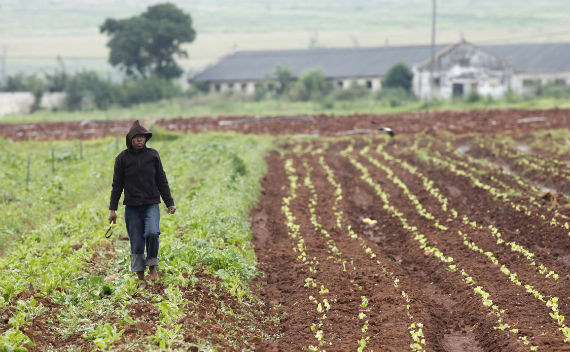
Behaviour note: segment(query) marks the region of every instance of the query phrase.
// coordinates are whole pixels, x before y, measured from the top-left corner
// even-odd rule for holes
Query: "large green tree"
[[[100,32],[109,34],[110,40],[107,45],[110,49],[109,62],[114,66],[118,67],[132,77],[143,77],[156,76],[168,79],[179,77],[184,71],[174,60],[174,56],[187,57],[187,52],[181,49],[181,44],[191,42],[195,39],[196,33],[192,26],[192,20],[190,15],[185,13],[173,4],[166,3],[148,7],[141,15],[119,20],[108,18],[100,28]]]

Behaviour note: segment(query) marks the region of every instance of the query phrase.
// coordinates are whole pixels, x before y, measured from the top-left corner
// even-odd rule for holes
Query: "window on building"
[[[463,84],[459,83],[453,83],[452,88],[452,94],[454,98],[457,97],[463,97],[464,91],[464,89]]]
[[[468,67],[470,64],[470,59],[468,58],[461,58],[459,61],[459,65],[462,67]]]
[[[341,80],[337,82],[338,87],[342,88],[343,86],[343,81]]]
[[[441,82],[439,77],[437,77],[433,79],[433,82],[434,86],[439,87]]]
[[[540,86],[541,83],[539,79],[524,79],[523,82],[523,86],[526,87],[536,87]]]
[[[372,86],[372,82],[371,80],[367,80],[366,83],[367,90],[368,89],[372,89],[373,85]]]
[[[218,92],[221,90],[221,85],[219,84],[215,84],[215,91]]]
[[[501,83],[501,82],[499,78],[500,77],[492,76],[488,78],[488,85],[493,88],[498,87]]]
[[[241,89],[242,91],[246,91],[247,87],[247,84],[246,83],[242,83],[241,85]]]
[[[234,86],[234,84],[233,83],[229,83],[228,86],[231,90]]]

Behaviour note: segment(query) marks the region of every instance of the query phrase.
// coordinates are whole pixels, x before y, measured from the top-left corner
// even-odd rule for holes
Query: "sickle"
[[[110,226],[106,232],[105,231],[105,236],[106,238],[110,238],[111,237],[113,233],[112,228],[114,224],[114,221],[112,221]]]

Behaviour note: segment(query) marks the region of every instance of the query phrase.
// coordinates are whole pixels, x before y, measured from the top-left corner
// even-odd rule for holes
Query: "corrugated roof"
[[[418,45],[416,46],[396,46],[365,48],[333,48],[283,50],[239,51],[224,58],[217,63],[195,75],[192,79],[211,82],[225,81],[260,80],[267,78],[275,78],[274,73],[276,66],[289,67],[294,77],[298,77],[308,70],[321,67],[329,78],[360,77],[374,77],[383,76],[394,63],[402,61],[410,67],[430,58],[432,48],[428,45]],[[570,43],[551,43],[549,44],[512,44],[479,46],[484,50],[512,64],[515,69],[522,70],[570,70]],[[436,52],[443,50],[450,45],[437,45]]]
[[[570,43],[534,43],[532,44],[513,44],[491,45],[484,45],[480,46],[482,49],[499,58],[510,63],[516,71],[566,71],[570,70]]]

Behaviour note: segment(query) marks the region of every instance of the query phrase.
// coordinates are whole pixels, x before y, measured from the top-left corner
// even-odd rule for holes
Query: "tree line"
[[[84,70],[71,74],[67,72],[62,60],[58,58],[59,66],[54,72],[39,74],[19,74],[8,76],[0,85],[0,91],[11,92],[24,91],[31,92],[35,98],[32,111],[39,108],[42,95],[47,92],[66,92],[66,110],[76,110],[86,106],[93,106],[99,109],[106,109],[112,105],[130,106],[137,103],[160,100],[182,94],[182,90],[172,80],[181,76],[184,71],[176,62],[174,57],[187,57],[187,52],[181,48],[182,44],[191,42],[195,39],[196,33],[192,25],[192,18],[170,2],[147,7],[146,11],[140,15],[120,20],[109,18],[100,26],[100,32],[108,35],[110,39],[107,45],[110,49],[109,62],[112,66],[124,73],[126,78],[121,82],[116,82],[102,76],[94,70]]]

